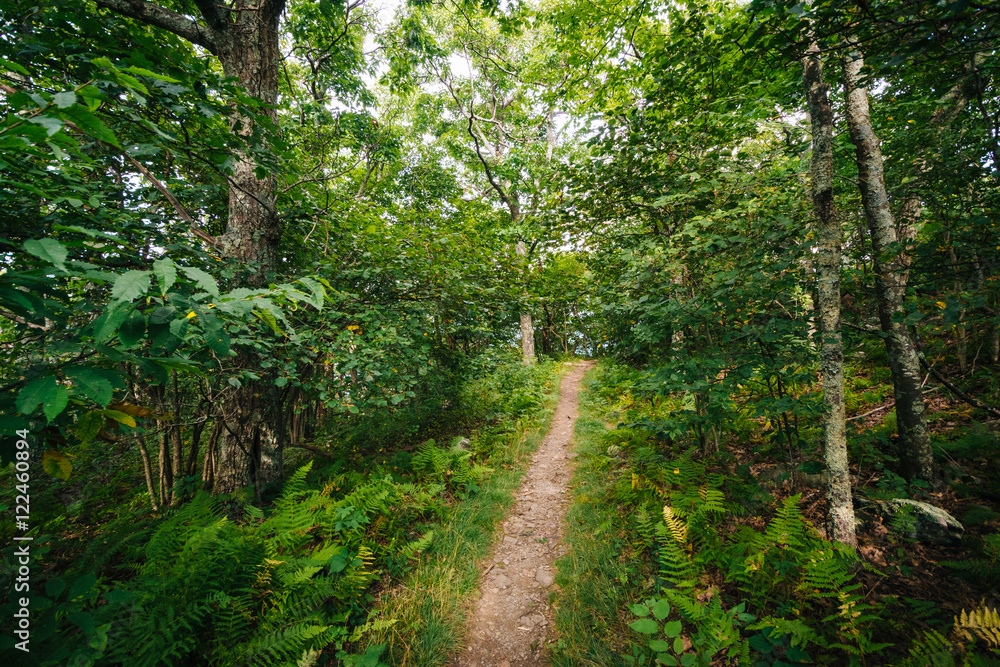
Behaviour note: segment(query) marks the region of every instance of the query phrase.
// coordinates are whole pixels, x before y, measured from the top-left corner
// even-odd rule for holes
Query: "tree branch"
[[[212,27],[204,26],[181,14],[145,0],[97,0],[98,6],[112,11],[120,15],[135,19],[152,26],[162,28],[206,49],[217,56],[220,48],[220,33]],[[211,0],[198,0],[199,9],[204,13],[208,10],[206,17],[210,22],[215,22],[222,17],[215,7],[209,7]]]

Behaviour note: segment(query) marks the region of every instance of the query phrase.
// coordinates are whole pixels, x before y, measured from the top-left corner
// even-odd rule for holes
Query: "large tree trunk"
[[[871,236],[876,285],[876,297],[881,328],[884,334],[894,388],[897,423],[904,474],[909,477],[932,481],[934,474],[933,459],[921,390],[920,364],[915,346],[904,323],[893,318],[902,312],[908,276],[906,250],[896,247],[899,240],[893,215],[890,209],[884,181],[883,162],[879,140],[872,129],[867,89],[861,85],[862,55],[856,48],[848,52],[844,65],[844,77],[846,101],[845,111],[859,171],[858,183]]]
[[[201,14],[200,21],[145,0],[97,0],[97,5],[176,34],[208,50],[218,58],[225,74],[238,80],[248,95],[255,97],[265,106],[257,111],[277,125],[277,105],[280,75],[279,26],[286,0],[235,0],[227,5],[213,0],[194,0]],[[225,232],[218,240],[218,247],[224,256],[243,262],[243,270],[237,281],[254,286],[266,285],[269,277],[278,267],[282,225],[276,210],[277,181],[272,165],[260,165],[253,159],[254,152],[267,151],[265,132],[254,117],[240,113],[235,106],[229,126],[240,145],[233,150],[234,166],[229,181],[228,217]],[[214,471],[214,491],[231,492],[253,484],[258,494],[263,485],[280,479],[282,471],[282,448],[279,392],[267,380],[247,381],[224,399],[220,415],[224,421]],[[250,351],[240,351],[234,362],[236,369],[260,370],[259,357]],[[262,166],[267,170],[263,178],[258,178],[257,169]]]
[[[844,395],[843,346],[841,331],[840,286],[842,232],[834,201],[833,175],[834,114],[829,101],[829,86],[823,82],[821,57],[817,43],[813,43],[802,60],[804,84],[812,128],[811,195],[819,244],[816,257],[817,289],[822,340],[820,349],[825,417],[825,457],[829,480],[827,489],[829,534],[832,539],[856,548],[857,544],[847,446]]]

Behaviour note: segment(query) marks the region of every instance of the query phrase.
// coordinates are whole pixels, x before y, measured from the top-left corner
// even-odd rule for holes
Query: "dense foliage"
[[[378,664],[392,622],[373,611],[378,593],[398,583],[462,504],[510,492],[495,467],[517,467],[525,419],[537,421],[555,360],[575,355],[615,357],[597,386],[620,428],[595,440],[593,459],[613,473],[603,509],[630,517],[618,535],[650,583],[601,599],[619,620],[600,660],[671,664],[974,661],[996,649],[997,518],[996,421],[1000,416],[1000,175],[999,11],[976,0],[618,2],[414,0],[383,11],[361,0],[87,0],[2,0],[0,50],[0,415],[4,521],[4,619],[17,618],[19,558],[30,541],[32,664]],[[873,519],[846,536],[834,517],[889,499],[923,500],[959,513],[966,529],[961,545],[927,556],[952,565],[922,572],[980,583],[984,599],[920,592],[884,570],[909,567],[919,550],[900,519],[888,538]],[[795,485],[806,475],[825,475],[828,492],[809,505],[761,486],[768,469]],[[560,660],[599,659],[576,644],[570,613]],[[896,609],[921,616],[919,633],[890,622]],[[879,580],[900,587],[896,601],[870,599]],[[15,633],[5,631],[0,649],[20,660]],[[406,662],[393,643],[384,660]]]

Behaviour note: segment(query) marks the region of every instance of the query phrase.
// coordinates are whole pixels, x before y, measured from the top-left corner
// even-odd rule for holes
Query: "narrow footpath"
[[[533,458],[510,515],[500,526],[502,535],[484,569],[479,592],[468,626],[468,646],[453,660],[452,665],[464,667],[531,667],[545,664],[545,646],[550,635],[551,611],[549,599],[554,590],[555,570],[554,561],[567,550],[562,542],[565,516],[570,498],[568,487],[571,475],[569,446],[578,414],[578,388],[581,378],[595,363],[583,362],[578,364],[562,379],[559,402],[550,429]]]

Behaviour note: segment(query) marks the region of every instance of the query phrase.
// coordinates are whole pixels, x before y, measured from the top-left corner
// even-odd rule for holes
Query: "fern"
[[[904,661],[898,663],[898,667],[956,667],[955,655],[956,647],[948,638],[936,631],[930,630],[910,648],[909,655]]]
[[[1000,613],[995,609],[982,604],[979,608],[967,613],[963,608],[960,615],[955,617],[954,634],[959,639],[971,643],[978,639],[984,642],[991,649],[1000,649]]]
[[[958,562],[950,561],[941,562],[946,566],[957,571],[960,575],[975,582],[994,586],[1000,583],[1000,533],[984,537],[983,544],[983,553],[985,558],[967,560]]]

